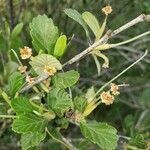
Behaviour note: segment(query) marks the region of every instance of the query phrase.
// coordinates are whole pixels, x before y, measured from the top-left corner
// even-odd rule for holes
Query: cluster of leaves
[[[77,22],[82,26],[85,31],[87,38],[90,44],[92,42],[90,38],[90,33],[88,27],[89,27],[92,32],[93,33],[95,37],[94,41],[96,41],[100,39],[104,32],[106,25],[107,19],[107,15],[105,18],[101,26],[100,24],[96,17],[91,13],[87,11],[81,14],[77,11],[73,9],[65,9],[65,13],[71,18]],[[107,57],[99,51],[96,50],[99,50],[98,46],[97,48],[94,48],[96,49],[91,52],[93,53],[91,53],[94,60],[97,68],[98,75],[99,77],[100,73],[101,64],[98,59],[98,57],[102,58],[104,61],[103,65],[102,66],[102,67],[107,68],[109,67],[109,61]]]
[[[81,132],[86,139],[95,143],[103,149],[113,149],[116,147],[117,141],[116,129],[115,129],[107,124],[94,121],[86,121],[86,117],[92,112],[86,109],[89,102],[89,94],[81,96],[72,98],[70,91],[70,87],[77,83],[80,74],[76,71],[72,70],[64,72],[59,72],[55,74],[52,78],[48,78],[52,81],[50,87],[43,86],[43,83],[36,86],[41,91],[38,93],[36,93],[36,98],[34,92],[27,93],[21,94],[19,92],[24,85],[25,80],[23,75],[18,72],[11,73],[18,68],[18,63],[11,61],[6,65],[7,76],[11,75],[8,82],[8,87],[6,87],[6,94],[3,90],[2,94],[12,109],[12,114],[16,114],[14,119],[12,129],[17,133],[21,134],[21,145],[23,149],[28,149],[31,147],[38,146],[41,141],[47,140],[46,133],[48,133],[52,138],[58,142],[63,143],[63,138],[61,134],[61,129],[68,128],[69,122],[74,123],[80,126]],[[36,54],[39,54],[36,56],[31,58],[30,64],[32,68],[31,69],[31,74],[36,75],[43,76],[43,67],[46,65],[51,66],[55,66],[57,69],[62,71],[62,65],[59,61],[66,51],[67,45],[67,39],[66,35],[60,35],[58,28],[54,25],[53,20],[49,18],[45,15],[34,18],[30,24],[30,34],[32,38],[32,43]],[[89,42],[91,42],[88,26],[94,34],[95,38],[94,41],[98,40],[102,35],[104,31],[106,24],[106,17],[103,22],[101,26],[98,21],[94,15],[89,12],[84,12],[81,16],[76,10],[70,9],[66,9],[65,12],[67,15],[79,23],[84,29]],[[22,43],[18,35],[21,33],[23,26],[22,22],[16,26],[12,32],[10,30],[6,22],[5,28],[6,28],[7,41],[6,44],[4,38],[0,32],[0,41],[1,39],[0,48],[3,49],[8,49],[21,47]],[[145,148],[145,142],[143,138],[137,138],[135,137],[129,144],[139,148]],[[104,58],[102,54],[98,52],[92,54],[92,55],[97,66],[98,76],[100,73],[100,64],[97,58],[98,57]],[[66,114],[72,111],[72,115],[68,117]],[[104,61],[108,61],[106,57],[105,57]],[[145,103],[141,105],[149,106]],[[6,97],[8,93],[9,97]],[[133,125],[132,117],[131,120]],[[116,27],[116,21],[115,24]]]
[[[83,115],[88,105],[88,100],[82,97],[78,97],[72,98],[72,96],[67,92],[69,88],[78,82],[79,78],[79,72],[72,70],[69,71],[56,73],[54,76],[48,78],[48,83],[51,78],[52,82],[50,87],[46,87],[44,83],[42,87],[38,86],[40,90],[37,94],[37,98],[35,98],[34,93],[30,94],[21,94],[20,91],[24,85],[25,81],[23,75],[17,71],[11,74],[8,83],[7,92],[2,91],[1,94],[10,106],[15,114],[13,121],[12,128],[14,132],[21,134],[21,147],[25,150],[39,145],[41,141],[45,139],[47,133],[54,139],[62,140],[62,144],[64,142],[61,134],[60,129],[67,128],[70,122],[72,122],[79,126],[84,137],[96,144],[97,144],[103,149],[114,149],[117,145],[117,137],[115,128],[105,123],[101,123],[94,121],[86,121],[86,118],[90,112],[86,115]],[[58,28],[54,24],[52,20],[45,15],[40,15],[34,18],[30,24],[30,32],[32,39],[33,46],[38,55],[34,57],[32,57],[30,62],[31,68],[31,73],[34,75],[43,76],[44,74],[43,70],[44,66],[53,66],[58,70],[62,70],[62,65],[57,58],[59,58],[63,56],[65,52],[67,44],[67,39],[65,35],[59,35]],[[20,25],[18,25],[13,33],[14,36],[19,31]],[[66,115],[70,110],[73,112],[71,116]],[[49,90],[44,91],[45,87]],[[42,94],[42,98],[38,95]],[[88,11],[86,15],[89,15]]]

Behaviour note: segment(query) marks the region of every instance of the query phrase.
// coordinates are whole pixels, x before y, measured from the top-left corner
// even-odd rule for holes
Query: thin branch
[[[20,93],[22,93],[28,90],[34,86],[35,85],[47,79],[49,76],[48,74],[44,74],[40,76],[38,76],[35,80],[35,82],[29,84],[22,88],[19,92]]]
[[[59,143],[60,143],[66,147],[70,150],[75,150],[76,149],[66,138],[62,137],[62,140],[58,139],[52,135],[48,129],[47,127],[46,130],[46,131],[52,139]]]
[[[1,95],[8,105],[11,106],[11,102],[9,96],[3,91],[1,91],[0,95]]]
[[[150,15],[141,14],[141,15],[131,21],[124,25],[113,31],[110,35],[110,37],[111,37],[118,34],[119,33],[137,24],[144,21],[149,22],[150,20]]]
[[[119,101],[124,104],[132,108],[138,109],[142,109],[141,106],[140,106],[136,104],[131,103],[133,102],[129,102],[125,100],[120,99]]]
[[[143,121],[143,120],[149,111],[150,110],[144,110],[141,114],[135,126],[136,129],[138,129]]]
[[[77,55],[75,56],[64,64],[63,65],[64,68],[67,64],[68,65],[73,64],[73,63],[78,61],[82,58],[89,54],[92,50],[98,46],[107,42],[108,40],[109,39],[114,36],[123,31],[137,24],[138,23],[145,21],[150,21],[150,15],[141,14],[141,15],[124,25],[113,31],[109,30],[107,32],[100,40],[96,42],[92,45]],[[22,93],[28,90],[34,86],[35,85],[45,80],[49,77],[48,75],[45,75],[37,77],[35,82],[26,86],[25,87],[21,89],[20,93]]]
[[[88,48],[84,50],[84,51],[74,57],[64,64],[63,67],[67,65],[73,64],[73,63],[78,61],[82,58],[86,56],[88,54],[95,48],[100,45],[107,42],[108,40],[109,39],[114,36],[133,26],[141,22],[145,21],[149,22],[150,20],[150,15],[141,14],[141,15],[131,21],[124,25],[113,31],[111,31],[109,30],[100,40],[96,42]]]
[[[121,138],[122,138],[126,140],[130,140],[132,138],[122,135],[118,135],[120,139]]]
[[[107,40],[109,35],[111,32],[109,29],[106,34],[98,41],[96,42],[92,45],[77,55],[75,56],[67,62],[64,64],[63,63],[63,67],[67,66],[65,65],[74,64],[72,63],[76,62],[87,55],[88,54],[95,48],[101,44],[107,43],[106,42]]]
[[[101,87],[97,92],[95,95],[95,96],[99,94],[102,90],[115,80],[127,71],[136,64],[144,58],[147,54],[147,52],[148,54],[147,49],[144,54],[145,55],[143,55],[137,60],[129,66],[116,76],[108,82]]]
[[[101,45],[95,49],[100,50],[105,50],[116,47],[129,43],[138,39],[146,35],[150,34],[150,31],[146,31],[148,32],[145,32],[128,40],[121,42],[113,44],[106,43],[106,44]]]
[[[0,118],[12,118],[13,119],[17,117],[18,116],[10,115],[0,115]]]
[[[66,144],[70,146],[71,150],[77,150],[77,148],[71,144],[69,140],[64,137],[62,137],[62,139]]]

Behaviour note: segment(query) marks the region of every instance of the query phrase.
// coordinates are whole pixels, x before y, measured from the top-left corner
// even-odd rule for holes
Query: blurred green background
[[[81,26],[66,16],[63,10],[66,8],[74,8],[80,12],[89,11],[96,15],[101,24],[104,20],[104,16],[101,11],[103,7],[109,4],[112,6],[113,11],[108,20],[106,30],[111,29],[115,29],[133,19],[142,13],[146,14],[150,14],[150,0],[0,0],[0,78],[0,87],[4,87],[7,82],[9,76],[6,72],[6,68],[8,67],[9,56],[8,54],[10,49],[13,48],[17,50],[24,45],[27,46],[32,47],[31,38],[29,32],[29,24],[33,18],[39,14],[46,14],[54,20],[55,25],[57,25],[62,33],[66,34],[69,40],[74,35],[66,54],[62,61],[64,62],[85,49],[88,45],[84,32]],[[94,111],[90,117],[92,119],[107,122],[117,128],[119,135],[123,135],[127,137],[134,137],[140,134],[147,142],[150,137],[150,82],[150,53],[143,59],[143,60],[122,76],[116,80],[116,84],[129,84],[129,86],[121,87],[120,90],[120,94],[114,104],[110,106],[101,105]],[[107,82],[141,56],[146,49],[150,52],[150,37],[146,36],[132,43],[109,50],[105,52],[110,61],[110,68],[106,69],[101,69],[101,74],[98,78],[96,67],[92,57],[88,56],[84,59],[73,65],[66,69],[73,68],[79,71],[81,76],[78,86],[73,88],[75,94],[80,94],[86,91],[89,87],[93,86],[97,89]],[[10,127],[11,120],[4,120],[0,119],[0,149],[16,149],[18,146],[18,142],[19,136],[14,134]],[[143,22],[114,37],[111,41],[115,43],[129,39],[150,29],[150,23],[146,22]],[[10,36],[12,29],[19,23],[23,23],[23,30],[18,36],[14,38]],[[70,139],[73,135],[80,139],[80,135],[77,128],[70,126],[69,130],[66,134]],[[50,142],[45,143],[45,149],[50,149],[53,145],[53,149],[59,149],[56,143],[54,144]],[[8,109],[2,104],[3,100],[0,98],[0,113],[5,111]],[[117,148],[121,150],[121,147]]]

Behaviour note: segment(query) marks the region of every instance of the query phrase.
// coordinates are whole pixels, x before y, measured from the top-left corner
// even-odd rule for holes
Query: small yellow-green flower
[[[114,101],[114,96],[110,94],[110,91],[105,92],[104,90],[100,95],[100,97],[102,101],[101,102],[106,104],[104,105],[111,105]]]
[[[110,14],[111,14],[112,10],[112,7],[108,5],[109,6],[105,6],[107,7],[102,8],[102,12],[105,13],[106,16]]]
[[[27,59],[31,57],[32,53],[32,49],[26,46],[23,47],[25,48],[20,48],[20,55],[22,59]]]
[[[54,67],[46,66],[44,68],[44,72],[48,74],[49,76],[53,76],[57,71],[58,70]]]
[[[111,88],[112,89],[110,89],[113,95],[119,95],[121,93],[118,91],[119,89],[118,85],[114,84],[116,83],[112,83],[110,84]]]

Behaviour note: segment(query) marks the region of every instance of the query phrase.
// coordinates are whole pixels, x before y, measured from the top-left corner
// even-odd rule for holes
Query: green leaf
[[[127,130],[131,131],[133,127],[134,123],[134,118],[131,114],[127,114],[129,115],[125,116],[124,121],[124,126]]]
[[[55,139],[53,138],[60,140],[61,141],[62,140],[62,136],[61,133],[60,133],[58,128],[56,128],[50,127],[48,130],[51,135],[52,138]]]
[[[84,111],[87,104],[87,100],[85,98],[81,97],[75,97],[74,102],[75,109],[76,109],[81,113]]]
[[[20,23],[16,25],[11,34],[11,37],[14,38],[18,36],[21,32],[23,28],[23,23]]]
[[[54,86],[58,88],[65,88],[70,87],[76,83],[79,79],[79,73],[77,71],[71,70],[72,71],[68,71],[64,73],[59,73],[55,75],[52,79]]]
[[[92,53],[96,56],[103,59],[104,61],[104,63],[102,65],[103,68],[108,68],[109,66],[109,61],[108,57],[99,51],[97,50],[102,49],[100,47],[96,47],[96,51],[95,49]]]
[[[141,105],[147,108],[150,108],[150,102],[149,104],[150,98],[150,88],[145,89],[142,93],[141,98],[140,96],[140,101]]]
[[[62,65],[61,64],[56,58],[51,55],[47,54],[41,54],[37,56],[31,58],[30,64],[36,73],[39,75],[43,74],[43,73],[45,66],[55,67],[57,70],[61,70],[62,69]]]
[[[20,89],[23,84],[23,75],[22,77],[21,73],[18,72],[14,72],[9,78],[8,82],[9,90],[11,96],[14,96],[16,92]]]
[[[48,121],[44,119],[44,118],[31,113],[27,113],[22,115],[16,116],[18,117],[14,120],[13,125],[12,127],[15,132],[20,133],[36,132],[42,132],[44,131]]]
[[[71,18],[80,24],[83,28],[85,30],[87,37],[89,34],[89,32],[86,24],[82,17],[82,15],[77,11],[73,9],[69,8],[70,9],[65,9],[64,11],[66,15],[69,15],[67,16]]]
[[[95,146],[92,142],[91,144],[91,141],[88,140],[84,138],[85,139],[83,139],[79,142],[77,142],[77,148],[80,150],[87,150],[87,146],[89,149],[90,150],[92,150],[93,147],[95,150],[97,149],[95,148],[99,149],[98,145],[96,148],[96,144]]]
[[[72,99],[69,97],[68,93],[63,90],[64,89],[55,88],[53,89],[52,89],[48,95],[47,99],[48,101],[48,106],[57,114],[61,116],[62,114],[63,116],[63,113],[67,111],[71,108],[73,107]]]
[[[137,149],[140,148],[140,150],[142,149],[145,150],[147,148],[147,144],[145,140],[144,139],[143,135],[139,134],[135,136],[130,139],[129,144],[135,146],[136,146]]]
[[[1,30],[0,31],[0,51],[6,51],[7,49],[7,41],[5,39],[3,34]]]
[[[65,35],[61,35],[57,40],[56,44],[55,45],[54,52],[54,56],[58,57],[62,57],[65,51],[67,43],[67,37]]]
[[[67,129],[69,125],[69,122],[67,118],[59,118],[55,120],[55,121],[60,128],[63,129],[61,128],[66,129]]]
[[[103,34],[105,30],[107,21],[107,15],[106,18],[105,18],[103,23],[100,29],[99,33],[99,37],[96,39],[99,39]]]
[[[9,61],[6,65],[5,63],[5,68],[7,75],[9,75],[16,71],[17,71],[17,70],[19,66],[16,62],[12,61]]]
[[[82,17],[87,24],[93,32],[96,38],[100,37],[99,36],[100,26],[98,21],[95,16],[91,13],[86,11],[86,13],[85,11],[82,15]]]
[[[22,134],[21,137],[21,144],[22,150],[26,150],[30,148],[31,147],[38,146],[43,139],[44,141],[44,139],[46,135],[45,133],[40,132],[36,132],[32,133],[30,132],[28,133]]]
[[[18,49],[18,47],[23,47],[24,45],[22,40],[18,35],[17,37],[13,37],[11,40],[11,46],[10,44],[11,48],[12,49]]]
[[[9,38],[10,36],[11,31],[9,22],[5,21],[4,20],[5,29],[4,27],[5,33],[4,31],[5,35],[7,35]]]
[[[34,18],[30,24],[30,32],[32,39],[33,46],[34,46],[36,51],[39,52],[41,50],[45,51],[43,52],[49,52],[47,53],[51,54],[53,53],[53,49],[56,42],[59,36],[58,29],[54,24],[52,19],[49,18],[45,15],[40,15],[35,18]]]
[[[82,133],[86,138],[94,143],[99,145],[101,148],[102,149],[111,150],[116,148],[117,144],[118,136],[117,138],[116,132],[117,132],[115,128],[105,123],[101,123],[95,122],[87,123],[81,122],[80,124],[80,128]]]
[[[98,61],[98,57],[94,54],[92,54],[94,60],[96,65],[97,69],[98,76],[100,76],[101,69],[101,65],[99,59]]]
[[[52,127],[48,129],[47,132],[54,142],[55,141],[59,141],[59,143],[62,143],[60,144],[65,143],[62,145],[68,145],[64,142],[63,137],[60,132],[58,128],[52,128]],[[58,149],[65,149],[61,147],[61,148]],[[67,148],[70,149],[70,148],[71,147]],[[55,145],[56,145],[56,144],[55,143]],[[66,147],[65,146],[65,148],[66,148]]]
[[[43,146],[43,149],[46,150],[52,150],[50,149],[55,150],[61,150],[62,149],[62,145],[58,142],[54,140],[47,140]],[[39,149],[38,148],[38,150],[39,150]]]
[[[17,114],[31,113],[34,111],[32,110],[37,110],[38,112],[38,109],[32,105],[29,101],[30,100],[25,97],[19,97],[15,99],[14,98],[11,102],[11,105],[14,110]]]
[[[30,133],[26,133],[21,136],[21,144],[22,150],[26,150],[30,148],[31,147],[38,146],[43,139],[44,141],[44,139],[46,135],[45,133],[37,132],[31,133],[33,132],[28,132]]]
[[[88,103],[89,103],[94,99],[95,95],[96,94],[93,86],[92,87],[88,89],[85,95],[86,100],[87,98]]]

